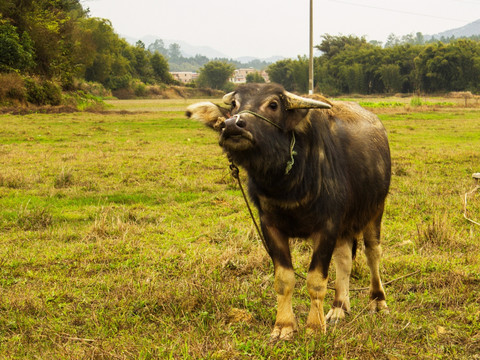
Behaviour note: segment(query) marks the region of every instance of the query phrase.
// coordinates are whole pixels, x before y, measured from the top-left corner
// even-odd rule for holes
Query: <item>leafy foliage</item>
[[[307,92],[308,86],[308,58],[299,56],[297,60],[287,59],[278,61],[268,67],[267,72],[271,81],[281,84],[289,91]]]
[[[262,75],[258,72],[254,72],[246,75],[246,82],[249,83],[265,83],[265,80]]]
[[[3,0],[0,6],[0,72],[12,71],[35,74],[44,78],[60,82],[63,88],[67,90],[72,89],[76,78],[103,84],[108,89],[116,89],[128,87],[137,79],[145,83],[172,83],[172,79],[168,74],[168,64],[162,54],[146,50],[142,42],[132,46],[116,34],[109,20],[89,17],[88,12],[84,10],[79,0],[49,0],[27,1]]]
[[[154,78],[159,82],[164,83],[172,83],[173,81],[171,74],[168,71],[168,67],[169,69],[168,63],[164,57],[159,53],[155,52],[150,59],[150,64],[152,68]]]
[[[235,69],[234,65],[221,61],[214,60],[204,65],[200,70],[199,77],[197,81],[200,86],[204,86],[209,87],[215,89],[221,89],[225,87],[229,78],[233,73]]]
[[[315,74],[316,84],[320,91],[333,95],[344,93],[359,93],[366,94],[403,92],[408,93],[421,91],[428,93],[458,91],[480,91],[480,41],[472,39],[457,39],[448,43],[438,42],[423,44],[423,38],[420,33],[415,36],[399,39],[392,35],[384,48],[375,43],[367,43],[365,39],[352,36],[333,36],[326,34],[317,49],[322,51],[322,55],[315,59]],[[279,61],[269,66],[267,71],[272,81],[280,83],[290,90],[306,92],[308,81],[306,77],[308,66],[306,58],[300,57],[296,60],[289,59]]]
[[[16,28],[7,21],[0,18],[0,71],[7,71],[16,69],[23,70],[30,69],[33,65],[32,43],[30,38],[27,33],[19,34],[16,32]]]

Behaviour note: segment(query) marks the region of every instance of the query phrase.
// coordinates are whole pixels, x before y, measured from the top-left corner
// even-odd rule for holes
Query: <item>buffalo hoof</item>
[[[298,327],[296,323],[296,322],[293,324],[275,324],[275,325],[270,337],[270,342],[284,341],[288,341],[293,339],[294,335],[294,333],[298,331]]]
[[[312,336],[318,334],[325,334],[326,332],[326,326],[322,325],[314,324],[307,324],[306,327],[306,333],[308,336]]]
[[[378,313],[385,314],[389,314],[390,312],[388,308],[387,304],[385,300],[373,300],[370,304],[369,309],[371,313]]]
[[[331,324],[337,323],[345,319],[346,315],[346,313],[344,309],[340,307],[332,307],[326,316],[326,321],[329,323],[333,323]]]

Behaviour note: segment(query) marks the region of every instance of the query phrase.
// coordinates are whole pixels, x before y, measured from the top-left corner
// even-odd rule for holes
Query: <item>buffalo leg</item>
[[[349,286],[352,263],[352,248],[353,242],[350,240],[342,239],[337,242],[333,255],[336,271],[335,294],[333,305],[326,317],[327,321],[332,322],[336,322],[345,318],[345,312],[350,312],[349,290]]]
[[[269,248],[270,255],[274,265],[275,273],[274,286],[277,296],[277,312],[276,321],[271,336],[271,341],[280,340],[289,340],[293,338],[293,334],[299,329],[292,308],[292,297],[295,284],[295,279],[289,246],[289,238],[273,227],[265,226],[263,232]]]
[[[380,237],[381,221],[381,213],[380,216],[375,220],[368,224],[364,231],[365,252],[368,266],[369,266],[371,275],[370,288],[370,297],[372,301],[370,309],[373,311],[388,311],[385,293],[381,281],[379,267],[381,255]]]
[[[308,331],[315,331],[319,330],[325,333],[326,327],[323,306],[324,299],[327,292],[328,270],[334,247],[334,241],[329,241],[318,234],[313,237],[313,244],[314,242],[312,259],[307,276],[307,287],[311,300],[311,306],[306,325]]]

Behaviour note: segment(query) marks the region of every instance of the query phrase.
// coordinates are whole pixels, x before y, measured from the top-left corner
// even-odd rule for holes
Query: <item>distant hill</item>
[[[268,63],[273,63],[286,57],[280,56],[272,56],[268,58],[262,58],[247,56],[233,58],[215,49],[208,46],[201,46],[193,45],[181,40],[174,40],[164,39],[158,36],[151,35],[145,36],[139,39],[124,35],[119,35],[122,37],[128,42],[133,45],[139,40],[141,40],[147,47],[158,39],[163,40],[166,48],[173,43],[180,45],[180,49],[183,57],[189,58],[198,55],[203,55],[210,59],[221,58],[231,59],[243,63],[248,63],[254,60],[264,61]]]
[[[238,57],[233,60],[235,60],[242,63],[248,63],[252,61],[257,60],[264,61],[268,63],[274,63],[280,60],[282,60],[286,58],[283,56],[273,56],[266,58],[261,58],[249,56],[244,56],[242,57]]]
[[[205,56],[209,58],[225,58],[228,56],[208,46],[195,46],[180,40],[174,40],[164,39],[158,36],[150,35],[145,36],[141,38],[136,38],[124,35],[119,35],[126,39],[130,44],[134,45],[140,39],[147,47],[158,39],[160,39],[164,41],[166,47],[173,43],[177,43],[180,47],[181,52],[183,57],[193,57],[198,54]]]
[[[433,38],[435,39],[448,38],[452,37],[458,38],[462,38],[480,35],[480,19],[461,27],[445,31],[429,36],[425,36],[426,39],[429,40]]]

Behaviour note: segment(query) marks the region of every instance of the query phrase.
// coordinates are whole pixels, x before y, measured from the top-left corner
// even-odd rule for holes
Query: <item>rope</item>
[[[229,166],[231,173],[232,177],[236,179],[240,189],[250,215],[256,229],[257,233],[261,240],[264,247],[268,254],[270,254],[270,251],[265,239],[259,227],[255,218],[247,197],[243,187],[241,181],[239,174],[239,169],[232,161]]]
[[[480,226],[480,223],[477,222],[467,217],[467,197],[479,189],[480,189],[480,185],[478,185],[470,191],[466,193],[465,192],[464,201],[464,214],[463,214],[465,219],[474,224]]]
[[[232,161],[229,166],[231,173],[232,177],[236,179],[240,189],[250,215],[256,229],[258,235],[261,240],[265,250],[270,254],[270,250],[268,245],[261,231],[255,218],[246,194],[242,185],[241,180],[239,174],[239,169]],[[294,274],[301,279],[306,280],[306,278],[297,272],[294,271]]]
[[[296,153],[298,152],[294,151],[295,141],[295,135],[293,131],[292,132],[292,138],[290,146],[290,161],[287,162],[287,165],[285,171],[285,175],[288,175],[293,166],[295,161],[294,159],[294,155],[298,154]]]
[[[238,115],[243,113],[247,113],[255,116],[278,128],[278,129],[283,130],[279,125],[267,118],[261,115],[250,110],[243,110],[239,112]]]

